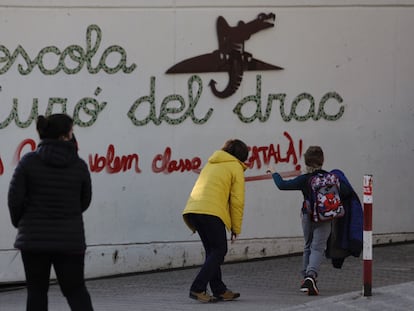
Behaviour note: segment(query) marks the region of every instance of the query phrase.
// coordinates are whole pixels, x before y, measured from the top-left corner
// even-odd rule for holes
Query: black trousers
[[[201,239],[205,252],[205,261],[190,288],[191,291],[200,292],[206,291],[208,283],[209,284],[213,295],[219,295],[225,292],[227,288],[222,280],[221,267],[228,249],[227,243],[226,230],[225,226],[221,219],[215,216],[200,214],[187,214],[187,218],[197,231]]]
[[[27,290],[27,300],[26,311],[48,311],[48,292],[50,279],[51,267],[53,265],[59,285],[64,296],[65,296],[72,311],[93,311],[91,299],[85,284],[84,277],[84,253],[55,253],[22,251],[21,253],[26,276]]]

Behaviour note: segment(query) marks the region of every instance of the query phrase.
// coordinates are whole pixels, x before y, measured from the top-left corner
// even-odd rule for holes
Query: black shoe
[[[308,293],[309,289],[305,284],[305,279],[303,279],[301,284],[300,289],[301,292]]]
[[[303,284],[300,290],[306,292],[306,290],[302,290],[302,288],[307,288],[307,292],[309,296],[315,296],[319,294],[319,292],[318,288],[316,284],[316,280],[314,278],[310,277],[306,277]]]
[[[189,296],[191,298],[199,301],[204,303],[217,302],[218,299],[215,297],[208,294],[207,291],[202,292],[198,292],[190,291]]]

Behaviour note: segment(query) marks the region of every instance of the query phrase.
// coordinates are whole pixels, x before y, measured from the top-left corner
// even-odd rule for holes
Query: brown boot
[[[198,292],[190,291],[189,296],[191,298],[199,301],[204,303],[217,302],[217,298],[208,294],[206,291],[202,292]]]
[[[232,292],[232,291],[227,289],[225,292],[219,295],[215,296],[218,300],[227,301],[231,301],[237,299],[239,296],[240,298],[240,293]]]

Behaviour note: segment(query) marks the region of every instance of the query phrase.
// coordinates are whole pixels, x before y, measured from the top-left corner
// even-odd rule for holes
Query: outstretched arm
[[[270,167],[266,172],[272,174],[272,177],[277,187],[281,190],[302,190],[305,186],[307,180],[307,176],[305,175],[300,175],[292,179],[286,180],[283,179],[280,174],[275,171],[274,168]]]

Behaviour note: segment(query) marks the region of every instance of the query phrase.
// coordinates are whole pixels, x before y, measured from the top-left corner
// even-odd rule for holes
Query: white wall
[[[247,173],[245,217],[241,239],[231,246],[227,260],[237,260],[299,252],[302,246],[299,210],[301,197],[299,192],[280,192],[264,173],[269,164],[288,174],[303,165],[303,153],[309,145],[321,145],[325,152],[325,169],[342,168],[357,190],[361,194],[363,174],[374,175],[374,243],[412,239],[414,212],[411,204],[414,144],[414,111],[413,106],[414,56],[414,1],[162,1],[124,1],[18,1],[0,1],[0,71],[0,160],[0,196],[3,202],[0,212],[0,282],[24,280],[19,254],[12,248],[16,230],[11,226],[7,208],[7,188],[16,163],[15,154],[19,144],[28,139],[38,142],[34,121],[27,127],[8,118],[15,101],[20,120],[24,122],[37,114],[31,110],[33,101],[38,100],[38,115],[46,113],[49,102],[55,98],[66,103],[51,105],[56,113],[65,107],[71,116],[80,107],[79,119],[83,125],[75,127],[81,155],[93,169],[95,156],[105,158],[110,145],[114,146],[115,156],[138,155],[139,173],[133,168],[115,173],[106,171],[92,172],[94,197],[91,207],[84,215],[88,245],[86,268],[87,277],[186,266],[201,263],[202,252],[198,237],[189,232],[182,221],[181,213],[197,175],[197,171],[157,172],[152,163],[167,147],[171,148],[171,160],[200,159],[203,165],[214,150],[219,149],[227,138],[240,138],[250,146],[275,150],[270,158],[261,153]],[[237,93],[225,99],[215,98],[207,84],[214,78],[221,90],[229,80],[226,73],[165,74],[168,68],[185,59],[217,50],[216,20],[221,14],[232,27],[240,20],[249,22],[262,12],[276,14],[276,26],[253,35],[245,44],[245,49],[257,59],[285,68],[279,71],[246,71]],[[55,46],[55,52],[46,53],[42,60],[47,70],[57,66],[59,52],[74,44],[86,54],[88,37],[96,51],[91,58],[92,67],[96,68],[105,50],[112,45],[125,52],[126,66],[137,65],[131,72],[107,73],[102,69],[95,73],[89,72],[85,64],[77,74],[58,73],[46,76],[37,65],[29,74],[19,74],[18,65],[28,66],[20,55],[7,71],[7,50],[12,54],[19,45],[32,60],[46,47]],[[250,122],[239,118],[254,116],[257,108],[255,102],[248,102],[238,114],[232,111],[244,98],[258,93],[261,97],[261,110],[265,113],[269,94],[284,94],[286,114],[302,92],[314,99],[317,110],[324,95],[335,94],[342,100],[331,98],[325,105],[325,114],[334,115],[344,108],[344,113],[334,120],[314,119],[284,121],[278,101],[274,100],[269,118],[262,122],[257,118]],[[127,113],[141,96],[149,96],[152,76],[155,80],[155,113],[149,113],[149,103],[140,104],[134,116],[139,119],[158,118],[163,101],[170,95],[181,95],[185,103],[184,113],[168,114],[170,118],[184,117],[178,124],[168,124],[165,120],[159,124],[134,125]],[[197,124],[191,118],[190,100],[195,103],[194,116],[201,120],[211,108],[213,113],[204,124]],[[310,101],[301,100],[296,109],[297,116],[304,116],[310,111]],[[122,55],[114,51],[105,59],[108,67],[116,67]],[[170,101],[167,107],[178,107],[178,101]],[[67,61],[68,68],[76,68],[76,63]],[[197,78],[189,88],[193,74]],[[102,40],[97,47],[98,32]],[[31,149],[26,145],[21,153]]]

